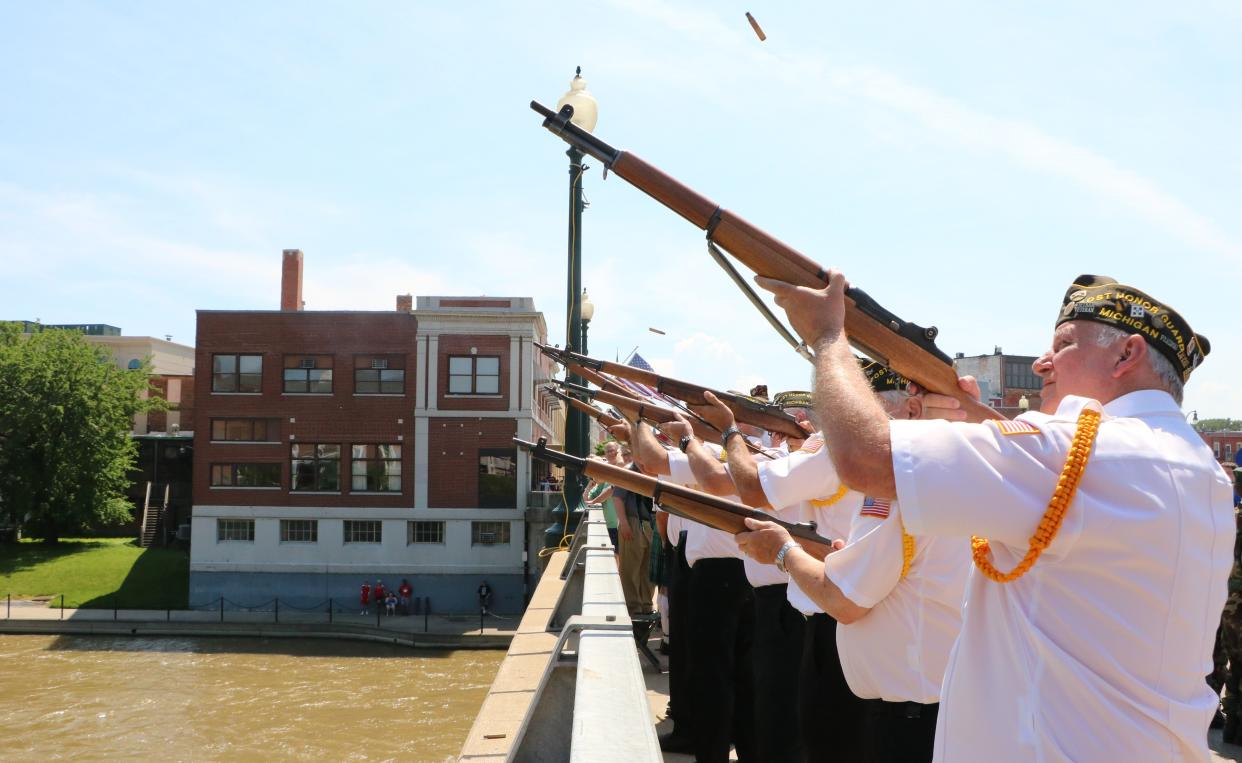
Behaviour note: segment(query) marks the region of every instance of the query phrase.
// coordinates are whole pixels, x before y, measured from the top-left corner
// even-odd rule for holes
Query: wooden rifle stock
[[[759,275],[817,289],[827,285],[827,271],[821,265],[631,153],[616,149],[569,122],[573,107],[565,106],[558,114],[532,101],[531,108],[545,117],[543,125],[565,141],[605,163],[608,169],[707,233],[707,237]],[[920,385],[923,389],[957,399],[971,421],[1004,417],[960,388],[951,360],[935,346],[936,328],[925,328],[898,318],[861,290],[851,286],[846,293],[845,329],[851,345]]]
[[[547,391],[566,402],[572,407],[585,413],[593,418],[606,428],[623,423],[621,419],[616,418],[583,401],[568,395],[553,387],[548,387]]]
[[[555,382],[570,391],[589,396],[593,399],[611,406],[636,420],[649,422],[655,424],[663,424],[675,421],[678,412],[672,409],[650,403],[640,399],[603,390],[591,390],[571,383],[559,381]],[[715,442],[719,440],[721,433],[705,423],[687,415],[688,421],[696,437],[700,439]]]
[[[596,359],[567,350],[553,350],[551,356],[575,372],[602,387],[596,380],[587,376],[583,371],[598,371],[645,385],[662,393],[691,405],[707,405],[704,393],[710,391],[732,411],[736,420],[796,439],[806,439],[807,433],[799,427],[797,420],[776,406],[769,403],[759,403],[734,394],[659,375],[653,372],[627,365]]]
[[[670,512],[713,528],[734,534],[748,531],[744,520],[748,518],[776,523],[786,529],[800,543],[821,548],[826,553],[833,551],[832,540],[817,534],[812,523],[792,523],[748,506],[726,500],[594,459],[584,459],[546,448],[546,439],[541,438],[537,444],[514,438],[514,443],[531,452],[534,457],[578,471],[597,481],[611,484],[634,493],[649,497]]]

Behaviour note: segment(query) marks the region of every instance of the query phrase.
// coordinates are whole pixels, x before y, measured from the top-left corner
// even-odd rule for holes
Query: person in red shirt
[[[409,606],[412,595],[412,587],[407,578],[403,579],[401,585],[398,590],[400,601],[401,612],[405,615],[410,615]]]
[[[374,598],[378,606],[382,607],[384,601],[386,597],[386,589],[382,580],[378,579],[373,590],[374,594]]]
[[[371,588],[368,582],[364,581],[361,586],[360,595],[361,610],[360,614],[365,615],[369,614],[369,605]]]

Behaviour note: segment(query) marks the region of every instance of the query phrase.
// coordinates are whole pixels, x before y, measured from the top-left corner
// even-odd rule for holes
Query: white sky
[[[1236,3],[900,3],[869,7],[839,3],[697,4],[632,1],[599,3],[229,4],[8,4],[0,18],[0,318],[119,324],[126,332],[193,341],[195,309],[277,308],[281,248],[304,249],[308,309],[392,309],[396,293],[534,296],[555,342],[564,342],[566,149],[525,106],[533,97],[553,106],[579,64],[601,106],[597,136],[639,155],[850,279],[903,318],[938,326],[946,353],[1042,352],[1065,286],[1080,273],[1108,274],[1169,302],[1212,341],[1213,352],[1188,386],[1186,407],[1201,415],[1242,417],[1236,295],[1242,252],[1242,88],[1242,10]],[[596,166],[585,179],[590,206],[583,223],[585,282],[597,307],[589,344],[595,355],[624,357],[635,346],[658,370],[735,390],[763,380],[773,390],[807,387],[810,367],[786,348],[707,256],[700,232],[618,179],[602,181]],[[743,16],[750,10],[769,37],[759,43]]]

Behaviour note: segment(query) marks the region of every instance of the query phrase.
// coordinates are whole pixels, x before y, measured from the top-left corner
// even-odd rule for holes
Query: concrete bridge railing
[[[622,591],[614,554],[600,510],[591,511],[580,525],[570,548],[552,555],[458,759],[464,761],[556,762],[660,761],[661,755],[647,700],[645,683]]]

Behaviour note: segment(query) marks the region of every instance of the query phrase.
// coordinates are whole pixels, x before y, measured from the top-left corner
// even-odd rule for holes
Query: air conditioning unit
[[[388,359],[373,359],[371,362],[371,368],[383,370],[388,368]]]
[[[307,359],[302,359],[299,366],[303,369],[312,369],[316,368],[316,361],[312,358]]]
[[[188,523],[178,525],[176,533],[176,539],[180,541],[189,541],[191,536],[191,525]]]
[[[497,541],[497,534],[494,532],[480,532],[478,535],[480,544],[495,544]]]

